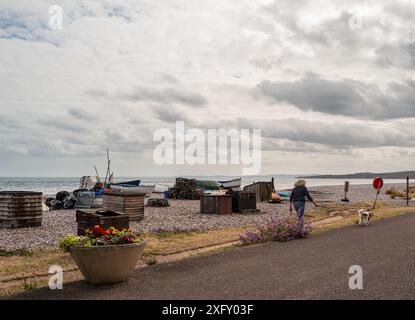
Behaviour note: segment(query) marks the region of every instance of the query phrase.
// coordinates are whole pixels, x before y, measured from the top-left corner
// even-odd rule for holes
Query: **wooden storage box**
[[[256,201],[258,202],[267,201],[271,199],[273,190],[274,188],[273,182],[257,182],[250,185],[244,187],[243,190],[248,192],[252,192],[256,193]]]
[[[200,201],[201,207],[201,214],[217,214],[222,215],[231,214],[232,212],[232,196],[230,195],[204,195]]]
[[[103,205],[105,209],[117,211],[129,215],[131,221],[138,221],[144,219],[144,201],[145,193],[135,193],[113,192],[108,193],[104,193],[103,198]]]
[[[82,210],[77,210],[76,215],[76,221],[78,224],[78,228],[77,235],[84,235],[86,230],[92,228],[97,225],[107,230],[110,227],[114,227],[117,229],[121,230],[129,227],[129,216],[120,212],[110,210],[100,209],[84,209]]]
[[[238,213],[243,212],[248,210],[254,212],[257,210],[256,194],[255,192],[241,191],[233,191],[232,196],[232,211]]]
[[[11,228],[9,229],[17,228],[36,227],[41,226],[43,210],[42,209],[42,193],[38,192],[16,191],[4,191],[0,193],[0,227],[3,228]]]

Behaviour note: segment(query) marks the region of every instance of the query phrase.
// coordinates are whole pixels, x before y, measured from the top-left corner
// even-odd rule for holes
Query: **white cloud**
[[[51,30],[48,25],[50,2],[45,0],[0,1],[0,159],[7,164],[0,173],[4,175],[19,171],[23,163],[33,168],[33,174],[46,171],[58,157],[74,174],[79,175],[79,165],[85,157],[100,157],[108,145],[124,163],[119,165],[120,175],[133,172],[156,173],[161,171],[151,162],[152,134],[154,129],[171,126],[176,117],[185,120],[188,125],[217,128],[238,125],[237,119],[255,119],[254,124],[269,132],[273,120],[278,125],[266,139],[266,159],[278,158],[282,151],[288,163],[284,170],[293,172],[316,169],[312,165],[300,170],[296,161],[299,155],[315,162],[315,155],[327,161],[326,170],[336,171],[337,165],[350,162],[350,154],[356,152],[366,159],[376,147],[386,159],[390,159],[391,150],[395,150],[405,165],[413,155],[413,136],[397,123],[412,124],[412,120],[387,120],[391,118],[413,117],[411,93],[405,89],[412,84],[415,55],[411,12],[415,12],[415,5],[407,1],[324,1],[255,0],[235,1],[127,0],[53,1],[64,9],[63,30]],[[306,96],[323,94],[331,85],[343,98],[330,104],[328,99],[305,104]],[[252,94],[260,83],[271,83],[274,100],[255,99]],[[305,85],[304,81],[314,73],[322,79],[323,87]],[[350,27],[349,20],[358,13],[362,20],[362,29],[356,30]],[[366,95],[363,102],[350,98],[347,92],[362,94],[362,89]],[[266,173],[277,169],[279,165],[264,160]],[[223,168],[202,168],[204,173],[215,173]],[[30,163],[40,158],[45,162],[45,168]],[[342,132],[355,131],[342,142]],[[386,170],[390,162],[381,160],[379,166]],[[319,124],[342,122],[340,127]],[[58,175],[59,166],[55,166],[53,174]],[[339,113],[333,109],[340,101]],[[365,116],[356,121],[356,114]],[[293,89],[295,83],[304,85]],[[275,95],[275,83],[279,90]]]

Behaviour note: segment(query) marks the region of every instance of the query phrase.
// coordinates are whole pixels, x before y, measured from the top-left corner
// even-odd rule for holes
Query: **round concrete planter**
[[[139,243],[91,247],[70,247],[70,254],[82,273],[86,280],[88,282],[92,284],[112,284],[127,281],[131,275],[137,262],[147,243],[147,241],[143,241]]]

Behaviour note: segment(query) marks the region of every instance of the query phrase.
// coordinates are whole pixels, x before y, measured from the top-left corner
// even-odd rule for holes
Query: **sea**
[[[32,191],[41,192],[45,195],[54,195],[60,191],[66,191],[70,192],[79,188],[80,184],[80,177],[0,177],[0,191]],[[261,181],[271,181],[271,178],[274,177],[274,184],[276,189],[280,191],[291,189],[297,177],[296,175],[263,175],[259,176],[242,176],[242,187],[251,183]],[[142,184],[159,184],[173,186],[175,182],[176,177],[159,177],[121,177],[113,182],[119,182],[131,180],[140,179]],[[307,179],[307,187],[319,186],[343,185],[345,180],[343,179]],[[204,180],[214,180],[218,181],[236,178],[231,176],[184,176],[182,177]],[[373,180],[367,179],[352,179],[348,181],[352,184],[371,184]],[[395,179],[388,179],[384,183],[403,183],[406,181]]]

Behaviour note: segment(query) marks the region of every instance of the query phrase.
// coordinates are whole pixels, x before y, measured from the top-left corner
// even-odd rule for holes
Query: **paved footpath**
[[[267,243],[255,246],[239,248],[220,253],[192,258],[168,264],[150,266],[136,270],[134,276],[128,283],[114,286],[94,287],[82,281],[65,283],[63,290],[40,289],[25,293],[14,298],[33,299],[363,299],[415,299],[415,214],[409,214],[374,223],[368,227],[353,226],[320,234],[304,240],[298,240],[285,243]],[[348,268],[353,265],[360,265],[363,269],[363,290],[351,290],[348,285],[349,279]]]

